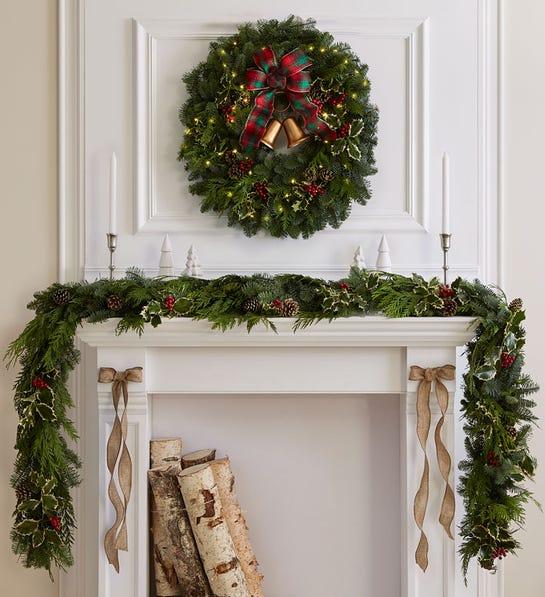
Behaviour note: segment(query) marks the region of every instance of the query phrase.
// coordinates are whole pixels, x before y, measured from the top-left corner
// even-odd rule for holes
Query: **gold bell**
[[[268,124],[265,133],[262,138],[260,142],[271,149],[274,149],[274,144],[282,128],[282,123],[276,119],[272,119]]]
[[[284,129],[287,137],[288,143],[288,148],[294,147],[306,141],[310,137],[301,129],[294,117],[288,117],[283,123]]]

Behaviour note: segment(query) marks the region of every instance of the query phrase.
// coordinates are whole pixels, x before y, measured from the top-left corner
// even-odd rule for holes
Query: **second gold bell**
[[[282,128],[284,128],[289,148],[295,147],[308,139],[310,137],[301,129],[294,117],[289,117],[283,121],[283,123],[276,119],[272,119],[267,126],[265,133],[260,142],[271,149],[274,149],[274,145]]]

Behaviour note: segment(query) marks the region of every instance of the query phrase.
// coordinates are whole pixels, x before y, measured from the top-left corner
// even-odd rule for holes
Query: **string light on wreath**
[[[241,26],[235,35],[213,41],[207,59],[184,77],[189,97],[180,110],[181,122],[193,132],[185,136],[179,155],[189,173],[191,193],[202,197],[202,209],[224,215],[229,225],[241,227],[249,237],[262,230],[275,237],[308,237],[329,225],[338,227],[354,202],[364,205],[370,197],[368,177],[375,173],[374,149],[377,142],[378,110],[371,104],[369,87],[353,76],[353,69],[367,78],[368,69],[345,43],[335,43],[331,35],[316,28],[313,22],[291,17],[284,21],[265,21]],[[314,163],[320,163],[332,176],[319,182],[306,180],[304,173]],[[279,212],[277,206],[292,186],[301,187],[294,202],[297,207]],[[254,168],[245,170],[233,164],[229,156],[234,150],[254,161]],[[267,185],[268,201],[263,201],[262,193],[252,192],[257,181]],[[345,185],[339,173],[346,170],[351,172],[351,184]],[[316,200],[304,201],[310,194],[300,185],[304,182],[313,183],[308,189]],[[249,200],[252,204],[250,210],[243,208]]]

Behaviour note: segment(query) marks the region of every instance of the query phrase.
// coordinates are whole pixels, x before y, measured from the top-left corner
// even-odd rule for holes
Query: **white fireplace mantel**
[[[435,367],[449,363],[457,365],[457,381],[446,383],[451,399],[444,429],[444,439],[454,462],[451,484],[457,485],[457,464],[463,456],[463,435],[459,417],[460,381],[465,364],[460,348],[472,337],[474,326],[472,318],[423,318],[389,319],[373,315],[365,318],[355,317],[319,323],[293,334],[291,319],[276,319],[277,333],[258,326],[249,334],[242,326],[225,332],[211,330],[210,323],[181,319],[166,320],[157,328],[148,327],[141,337],[134,333],[115,335],[116,319],[100,324],[84,324],[78,332],[84,356],[76,403],[98,401],[98,421],[88,415],[81,432],[93,436],[89,424],[98,427],[98,448],[87,436],[84,440],[86,462],[96,462],[98,479],[90,466],[85,470],[86,482],[76,502],[81,522],[81,534],[76,546],[77,565],[73,574],[64,579],[65,596],[90,597],[148,597],[148,567],[147,472],[153,396],[167,394],[394,394],[400,396],[401,422],[401,521],[400,536],[402,562],[401,597],[495,597],[500,595],[500,578],[471,571],[468,587],[464,586],[457,554],[458,542],[448,540],[437,521],[440,499],[430,499],[425,529],[430,543],[430,566],[424,575],[415,564],[414,553],[419,536],[413,518],[413,500],[422,473],[423,459],[416,435],[416,383],[408,380],[409,366]],[[106,493],[108,474],[105,461],[105,446],[113,418],[109,384],[96,384],[96,370],[102,365],[120,370],[136,366],[144,367],[144,382],[130,384],[129,423],[129,446],[133,459],[134,486],[128,515],[130,552],[121,554],[121,574],[117,575],[107,563],[102,547],[102,537],[114,518]],[[442,496],[444,485],[435,464],[435,451],[432,432],[427,447],[431,465],[430,496]],[[463,506],[457,496],[456,525],[460,520]],[[433,425],[439,414],[432,395]],[[94,513],[89,506],[98,496],[98,509]],[[342,597],[361,597],[355,592]]]

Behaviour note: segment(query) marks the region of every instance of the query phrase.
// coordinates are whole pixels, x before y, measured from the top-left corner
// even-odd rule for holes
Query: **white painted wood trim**
[[[209,322],[180,318],[165,320],[156,328],[149,326],[141,337],[134,333],[115,335],[115,329],[119,320],[114,319],[98,324],[84,324],[77,332],[79,339],[90,346],[111,347],[210,346],[291,346],[391,346],[462,346],[473,336],[473,330],[476,323],[474,318],[461,317],[445,318],[416,318],[390,319],[380,316],[342,318],[331,322],[324,321],[294,333],[292,327],[295,320],[288,318],[273,319],[277,329],[277,334],[261,326],[255,327],[250,334],[243,325],[224,332],[212,330]]]

